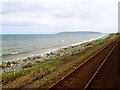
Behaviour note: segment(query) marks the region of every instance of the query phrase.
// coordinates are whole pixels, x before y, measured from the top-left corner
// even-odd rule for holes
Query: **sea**
[[[1,41],[0,46],[0,51],[3,51],[1,52],[0,53],[0,58],[2,58],[2,61],[0,63],[3,61],[14,60],[20,58],[31,56],[31,55],[42,54],[59,49],[60,48],[69,46],[77,43],[84,42],[84,41],[97,38],[103,35],[102,33],[89,33],[91,34],[87,33],[59,33],[61,34],[57,33],[59,34],[1,34],[0,37],[0,43]]]

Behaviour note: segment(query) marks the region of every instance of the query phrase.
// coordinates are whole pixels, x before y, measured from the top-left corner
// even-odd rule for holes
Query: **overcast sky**
[[[2,15],[2,22],[0,25],[1,28],[2,26],[2,32],[5,33],[12,33],[10,34],[17,33],[24,33],[22,34],[31,33],[54,33],[66,31],[93,31],[109,33],[110,32],[117,32],[118,30],[118,1],[120,0],[2,0],[0,3],[2,6],[0,9],[0,18]]]

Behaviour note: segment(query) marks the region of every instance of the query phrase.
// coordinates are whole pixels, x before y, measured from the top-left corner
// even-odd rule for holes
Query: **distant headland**
[[[60,32],[56,34],[87,34],[85,33],[92,34],[103,34],[100,32],[88,31],[68,31],[64,32]]]

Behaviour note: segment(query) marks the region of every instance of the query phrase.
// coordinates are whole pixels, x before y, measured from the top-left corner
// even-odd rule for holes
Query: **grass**
[[[44,76],[43,74],[44,77],[46,72],[46,74],[52,72],[54,70],[53,66],[54,66],[58,67],[55,65],[57,65],[61,62],[57,60],[48,60],[50,61],[42,62],[41,61],[40,65],[33,68],[28,68],[28,67],[32,65],[30,64],[31,65],[26,65],[25,67],[29,69],[17,71],[11,72],[6,73],[2,75],[2,84],[4,85],[8,83],[10,83],[16,80],[21,77],[26,77],[24,76],[28,74],[33,75],[29,73],[33,73],[34,74],[36,72],[40,74],[41,76],[44,72]],[[28,76],[25,78],[29,78],[30,79]]]
[[[32,69],[29,69],[25,70],[22,71],[20,70],[21,71],[15,70],[17,71],[8,72],[4,74],[2,74],[2,84],[5,84],[17,79],[18,78],[27,74],[31,71],[32,71]]]
[[[22,66],[23,69],[32,67],[33,66],[35,65],[33,64],[29,62],[30,63],[25,64],[27,65]]]
[[[103,42],[103,40],[96,40],[95,43],[98,44],[102,44]]]
[[[105,39],[111,39],[115,37],[116,37],[117,33],[113,33],[109,34],[109,36]]]
[[[3,87],[29,87],[27,86],[32,87],[40,87],[41,85],[45,87],[47,87],[51,85],[53,83],[57,81],[55,80],[59,80],[59,78],[63,76],[67,73],[71,71],[72,69],[78,65],[84,60],[90,56],[94,53],[98,51],[98,49],[102,48],[102,45],[103,47],[105,43],[103,42],[108,41],[110,40],[108,39],[114,38],[117,36],[114,34],[110,34],[107,38],[103,39],[96,40],[85,44],[87,45],[85,46],[89,47],[90,45],[90,51],[89,48],[85,50],[80,53],[81,52],[74,54],[76,55],[69,56],[69,55],[61,59],[55,60],[57,59],[53,60],[48,60],[44,62],[38,62],[39,64],[38,66],[34,66],[34,65],[30,63],[26,64],[23,68],[25,68],[25,69],[20,71],[16,71],[5,73],[2,75],[2,81]],[[46,83],[50,83],[48,84],[46,86]]]

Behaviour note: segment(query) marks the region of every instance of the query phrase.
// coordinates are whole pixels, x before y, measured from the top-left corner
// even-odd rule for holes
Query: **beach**
[[[101,36],[105,34],[97,33],[59,33],[57,34],[44,34],[46,35],[42,34],[13,34],[14,35],[10,34],[11,35],[7,34],[3,34],[2,37],[2,39],[1,38],[0,40],[2,40],[2,53],[1,53],[0,57],[2,57],[2,61],[8,61],[21,58],[30,56],[38,54],[43,54],[47,52],[49,52],[65,47],[67,47],[74,44],[83,42],[87,40],[93,39]]]
[[[17,70],[21,70],[26,69],[27,65],[29,67],[33,67],[39,65],[40,62],[44,62],[48,60],[60,59],[66,57],[66,56],[70,56],[70,55],[78,53],[86,49],[87,48],[88,48],[86,45],[86,44],[95,40],[100,39],[107,37],[107,35],[103,35],[99,36],[99,37],[88,40],[86,40],[82,42],[74,44],[64,46],[64,47],[57,49],[53,49],[52,51],[46,52],[42,54],[37,54],[27,57],[20,58],[8,61],[3,61],[1,67],[2,67],[1,70],[2,73],[13,71]],[[89,48],[93,46],[94,44],[90,46],[89,47]]]

